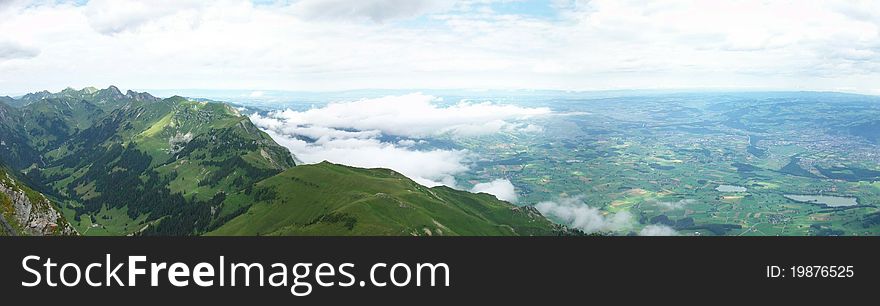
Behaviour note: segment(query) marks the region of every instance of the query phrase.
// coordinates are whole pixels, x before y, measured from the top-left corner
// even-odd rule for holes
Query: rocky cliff
[[[8,173],[0,168],[0,212],[0,232],[6,235],[13,236],[19,235],[28,236],[61,235],[78,235],[76,231],[66,220],[47,197],[32,190],[15,179]]]

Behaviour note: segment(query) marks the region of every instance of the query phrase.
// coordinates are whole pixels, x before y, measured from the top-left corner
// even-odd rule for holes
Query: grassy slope
[[[258,202],[245,212],[208,235],[553,235],[555,226],[544,217],[496,199],[488,194],[474,194],[445,187],[426,188],[393,171],[385,169],[360,169],[326,163],[298,166],[258,183],[254,188],[256,195],[262,190],[272,190],[276,194],[275,199]],[[233,196],[228,200],[241,202],[240,198]]]

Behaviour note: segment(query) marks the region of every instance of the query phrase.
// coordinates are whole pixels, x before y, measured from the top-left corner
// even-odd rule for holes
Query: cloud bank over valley
[[[288,148],[303,163],[317,163],[325,160],[357,167],[376,168],[390,168],[426,186],[445,185],[459,189],[455,176],[468,170],[474,153],[464,149],[432,147],[431,143],[436,139],[485,136],[503,132],[516,133],[531,133],[540,132],[540,127],[527,123],[528,119],[553,113],[547,108],[534,108],[485,102],[479,103],[464,101],[444,105],[441,98],[416,93],[407,95],[331,103],[319,108],[299,111],[289,109],[251,115],[251,120],[280,144]],[[516,201],[516,194],[512,184],[504,179],[474,185],[474,192],[487,192],[507,201]]]

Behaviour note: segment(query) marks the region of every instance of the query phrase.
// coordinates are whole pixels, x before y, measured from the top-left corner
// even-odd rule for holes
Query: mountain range
[[[487,194],[476,194],[444,187],[427,188],[389,169],[362,169],[327,163],[298,165],[294,156],[231,106],[225,103],[199,101],[177,96],[161,99],[146,93],[120,90],[111,86],[105,89],[87,88],[79,90],[69,88],[56,93],[42,91],[15,98],[0,96],[0,163],[3,186],[0,190],[4,233],[14,235],[329,235],[552,235],[577,233],[551,222],[531,207],[518,207]]]

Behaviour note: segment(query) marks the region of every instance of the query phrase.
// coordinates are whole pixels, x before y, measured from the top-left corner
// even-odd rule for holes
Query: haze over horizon
[[[880,94],[880,3],[868,1],[694,1],[430,0],[371,0],[354,2],[337,0],[262,1],[227,0],[217,1],[36,1],[8,0],[0,2],[0,92],[8,94],[114,84],[130,88],[176,89],[180,88],[327,91],[373,88],[401,89],[418,88],[607,90],[630,89],[695,89],[710,88],[833,91]]]

